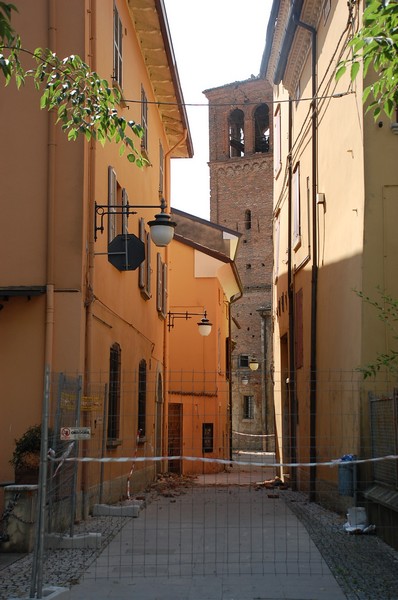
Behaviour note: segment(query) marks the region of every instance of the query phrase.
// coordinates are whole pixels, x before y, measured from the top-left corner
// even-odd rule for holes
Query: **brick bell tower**
[[[209,121],[210,217],[211,221],[242,233],[236,261],[244,291],[242,298],[231,305],[231,327],[232,449],[236,451],[274,450],[274,420],[272,374],[272,329],[271,294],[273,259],[272,224],[273,205],[272,88],[265,80],[253,77],[247,80],[203,91],[209,102]],[[251,370],[250,365],[254,358],[259,370]]]

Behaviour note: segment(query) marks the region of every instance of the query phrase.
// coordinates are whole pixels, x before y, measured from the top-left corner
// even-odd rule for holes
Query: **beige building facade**
[[[0,245],[1,353],[2,375],[0,379],[2,410],[0,445],[0,481],[14,481],[10,460],[15,442],[28,427],[41,422],[45,367],[52,375],[50,423],[58,440],[58,428],[72,424],[91,428],[91,440],[80,443],[80,452],[89,456],[161,455],[166,449],[163,410],[167,378],[165,372],[168,250],[154,245],[148,223],[160,209],[161,199],[168,200],[170,189],[170,160],[174,157],[191,157],[193,150],[163,1],[103,0],[60,2],[40,0],[19,2],[15,25],[26,48],[49,47],[61,56],[79,54],[90,67],[121,90],[124,100],[119,107],[121,115],[144,125],[144,137],[135,144],[149,162],[141,170],[120,154],[116,144],[88,143],[82,139],[70,144],[50,114],[39,110],[39,97],[30,82],[18,92],[11,86],[1,92],[1,111],[10,118],[2,121],[1,163],[2,167]],[[96,465],[81,469],[79,484],[85,509],[102,495],[102,500],[120,498],[121,487],[112,483],[125,481],[131,465],[118,469]],[[156,466],[150,461],[134,468],[132,486],[140,487],[153,478]],[[79,381],[77,392],[58,385],[60,372]],[[127,258],[124,241],[132,240]]]
[[[168,365],[169,382],[167,398],[168,424],[168,456],[189,456],[192,460],[169,460],[168,471],[191,475],[224,471],[231,458],[231,304],[242,296],[242,286],[235,262],[240,238],[240,234],[205,220],[172,208],[172,217],[177,224],[175,236],[169,247],[169,303],[167,344],[169,360]],[[203,325],[207,320],[212,326]]]
[[[356,498],[368,503],[372,515],[381,525],[383,509],[393,514],[393,503],[380,502],[383,487],[396,495],[398,481],[393,477],[381,482],[381,489],[374,489],[377,477],[370,464],[362,465],[358,470],[353,492],[348,496],[341,490],[343,471],[321,464],[352,454],[364,460],[387,452],[374,442],[386,433],[377,428],[370,391],[392,396],[394,381],[385,381],[386,373],[370,383],[356,370],[375,359],[376,353],[391,350],[392,337],[371,306],[361,300],[357,292],[378,299],[378,289],[397,298],[397,259],[395,235],[392,230],[398,213],[398,180],[395,165],[398,141],[390,120],[383,114],[376,122],[362,105],[363,79],[360,74],[352,84],[348,73],[336,83],[335,75],[337,64],[349,55],[348,40],[360,25],[364,2],[285,0],[273,2],[260,74],[273,85],[274,153],[274,206],[273,210],[274,260],[273,330],[275,371],[274,386],[278,456],[283,463],[299,463],[297,468],[284,467],[282,471],[299,489],[309,491],[310,499],[319,499],[343,510]]]

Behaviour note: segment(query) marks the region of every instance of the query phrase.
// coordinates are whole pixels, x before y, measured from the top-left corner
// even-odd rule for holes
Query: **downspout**
[[[48,436],[50,393],[50,385],[53,363],[54,331],[54,257],[55,235],[54,229],[55,223],[55,197],[56,179],[55,175],[56,151],[56,140],[55,117],[52,111],[48,114],[47,122],[48,126],[47,141],[48,145],[47,172],[47,209],[46,270],[46,300],[44,334],[44,354],[43,393],[41,423],[41,438],[40,463],[36,512],[35,542],[32,563],[32,572],[29,598],[42,598],[43,584],[43,569],[45,522],[45,511],[47,495],[48,445]],[[48,47],[55,51],[56,47],[56,33],[55,0],[48,0]]]
[[[91,394],[90,390],[92,374],[93,312],[94,292],[94,211],[95,189],[96,144],[92,138],[89,145],[87,196],[88,211],[87,220],[87,228],[88,226],[87,238],[88,244],[84,303],[85,307],[85,338],[84,371],[84,392],[87,397]],[[96,71],[96,0],[90,0],[89,5],[89,51],[88,62],[92,71]],[[88,496],[89,468],[87,463],[82,463],[82,474],[81,485],[83,518],[87,518],[89,507]],[[83,414],[84,426],[90,425],[88,412],[84,411]],[[106,404],[105,392],[104,394],[104,411]],[[101,427],[106,428],[105,419]]]
[[[239,293],[230,298],[229,303],[229,341],[230,339],[229,348],[229,355],[228,359],[229,367],[229,393],[228,391],[229,399],[229,427],[230,431],[229,440],[229,460],[232,461],[233,459],[233,444],[232,421],[232,407],[233,397],[232,374],[232,341],[231,334],[232,330],[231,326],[232,322],[231,305],[242,298],[243,294],[243,290],[241,288]]]
[[[46,308],[45,331],[45,364],[48,368],[50,373],[52,372],[54,336],[54,275],[55,217],[55,199],[56,179],[55,175],[56,167],[56,138],[55,115],[51,111],[48,116],[48,159],[47,182],[47,235],[46,254],[47,258],[46,263]],[[48,47],[55,51],[56,47],[56,35],[55,0],[49,0],[48,9],[48,18],[49,22],[48,31]]]
[[[317,457],[316,446],[317,375],[316,371],[317,367],[316,361],[317,341],[317,285],[318,281],[317,230],[317,206],[316,202],[317,186],[317,105],[316,97],[317,93],[316,71],[317,47],[316,29],[313,27],[299,20],[295,14],[293,14],[293,19],[296,24],[310,32],[311,36],[312,76],[312,267],[311,290],[310,357],[310,463],[312,463],[310,470],[309,501],[316,501],[316,461]]]
[[[292,102],[290,98],[289,104],[288,139],[288,244],[288,300],[289,338],[289,378],[288,389],[290,412],[290,418],[291,462],[296,464],[297,460],[296,436],[297,434],[297,402],[295,372],[295,327],[294,304],[294,287],[292,267],[292,167]],[[292,489],[295,490],[297,483],[297,472],[295,467],[291,472],[291,481]]]

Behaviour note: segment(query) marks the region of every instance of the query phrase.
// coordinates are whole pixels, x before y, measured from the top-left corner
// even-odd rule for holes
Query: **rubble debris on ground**
[[[256,490],[263,488],[265,488],[271,490],[276,490],[274,489],[283,490],[287,490],[288,486],[280,477],[276,476],[274,478],[260,482],[256,482],[255,487],[256,485]]]
[[[196,478],[195,476],[187,475],[180,475],[169,472],[158,474],[156,481],[150,484],[146,489],[146,493],[155,493],[165,497],[173,498],[186,493],[187,488],[191,488]]]

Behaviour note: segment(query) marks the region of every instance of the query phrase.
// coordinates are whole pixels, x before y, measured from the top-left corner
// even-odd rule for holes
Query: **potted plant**
[[[28,428],[24,434],[20,438],[15,440],[15,448],[13,452],[13,456],[10,462],[14,467],[15,473],[15,484],[37,484],[38,480],[40,459],[41,435],[41,425],[35,425]]]

